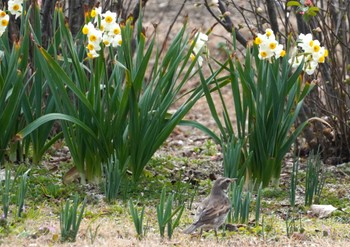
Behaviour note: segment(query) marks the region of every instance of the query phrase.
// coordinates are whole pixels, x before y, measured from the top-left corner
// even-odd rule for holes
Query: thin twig
[[[247,41],[242,35],[237,28],[236,27],[235,29],[233,24],[232,21],[228,15],[226,14],[227,10],[221,1],[221,0],[218,1],[218,7],[220,11],[224,18],[224,21],[220,20],[211,9],[209,5],[207,0],[205,0],[205,2],[204,4],[209,13],[214,17],[216,21],[222,25],[229,33],[232,33],[234,28],[237,39],[245,48],[247,44]]]
[[[256,34],[255,33],[252,29],[251,26],[248,21],[243,12],[244,10],[244,9],[236,5],[237,4],[233,1],[231,1],[233,5],[241,15],[243,18],[248,28],[252,34]],[[254,14],[255,16],[255,13]]]

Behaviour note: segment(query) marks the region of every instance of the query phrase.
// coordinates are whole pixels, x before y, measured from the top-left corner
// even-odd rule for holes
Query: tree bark
[[[42,3],[41,13],[42,17],[42,44],[44,48],[47,48],[48,47],[48,43],[51,38],[53,34],[52,25],[53,13],[55,5],[57,0],[43,0]]]
[[[266,3],[268,12],[269,20],[270,20],[271,28],[276,35],[279,31],[279,27],[277,19],[276,10],[276,5],[274,0],[266,0]]]
[[[84,23],[84,0],[73,0],[69,1],[69,25],[72,35],[75,36],[81,29]]]

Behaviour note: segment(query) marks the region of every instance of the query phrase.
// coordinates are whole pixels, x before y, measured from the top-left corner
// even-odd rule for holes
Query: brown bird
[[[227,195],[227,190],[230,184],[236,180],[236,178],[233,179],[224,177],[219,177],[215,182],[212,188],[210,195],[204,199],[201,205],[197,214],[197,218],[193,224],[182,232],[186,234],[190,234],[200,227],[201,231],[200,233],[201,235],[203,230],[215,229],[215,234],[217,237],[217,231],[220,226],[224,223],[229,212],[231,208],[231,202]]]

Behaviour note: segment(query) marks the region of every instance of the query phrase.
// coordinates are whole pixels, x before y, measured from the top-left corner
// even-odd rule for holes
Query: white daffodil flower
[[[275,40],[275,36],[273,30],[271,29],[267,29],[265,30],[265,34],[267,38],[267,39],[274,40]]]
[[[203,58],[200,56],[197,55],[191,54],[190,57],[193,62],[196,58],[198,56],[197,61],[198,65],[201,67],[203,63]]]
[[[283,49],[283,45],[279,44],[274,51],[275,55],[276,60],[277,59],[281,57],[284,57],[286,53],[287,52]]]
[[[102,40],[102,33],[103,35],[102,31],[95,29],[93,30],[91,30],[88,36],[88,41],[92,43],[96,46],[100,44]]]
[[[307,63],[305,63],[304,70],[308,75],[312,75],[314,72],[318,64],[318,62],[316,62],[312,60]]]
[[[82,33],[85,35],[89,35],[92,31],[96,29],[94,25],[92,24],[94,23],[89,22],[89,23],[84,25],[82,29]]]
[[[12,15],[15,15],[15,19],[16,19],[20,16],[21,16],[23,8],[23,0],[9,0],[8,3],[8,9]]]
[[[269,59],[274,56],[274,52],[272,50],[268,49],[260,49],[259,52],[258,57],[259,55],[259,59],[263,60],[265,59]]]
[[[120,35],[115,35],[112,41],[112,46],[115,48],[122,45],[122,36]]]
[[[192,42],[195,42],[195,47],[194,45],[193,52],[196,54],[198,54],[202,48],[206,45],[206,43],[208,40],[208,36],[206,34],[199,32],[195,34],[195,40]]]
[[[87,53],[88,58],[92,59],[100,56],[99,55],[96,51],[97,50],[92,50]]]
[[[116,20],[117,14],[115,12],[107,11],[107,12],[102,14],[103,19],[102,22],[104,26],[104,28],[106,31],[110,31],[110,30],[116,22]]]
[[[90,14],[91,17],[94,18],[95,18],[94,21],[94,23],[97,23],[99,18],[101,19],[102,17],[102,7],[96,7],[94,8],[93,8]]]
[[[289,64],[293,65],[292,66],[292,68],[296,68],[300,65],[304,58],[304,55],[298,55],[288,60]]]
[[[314,42],[312,38],[312,36],[309,32],[309,34],[300,34],[298,37],[298,44],[297,46],[302,48],[303,49],[305,53],[311,53],[313,50]]]
[[[2,36],[6,29],[8,25],[9,21],[9,15],[7,15],[5,11],[0,10],[0,36]]]
[[[121,33],[121,29],[119,24],[117,23],[113,23],[110,27],[110,28],[109,32],[113,35],[120,35]]]

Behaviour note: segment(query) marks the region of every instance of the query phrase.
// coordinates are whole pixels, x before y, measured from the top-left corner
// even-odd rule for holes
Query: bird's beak
[[[232,183],[236,181],[238,179],[236,178],[231,178],[230,181]]]

